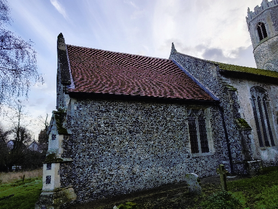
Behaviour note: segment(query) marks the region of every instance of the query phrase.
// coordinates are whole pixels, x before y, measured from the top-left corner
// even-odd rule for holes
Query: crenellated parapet
[[[248,7],[248,13],[246,18],[247,24],[251,39],[253,47],[253,51],[257,67],[257,68],[269,70],[278,72],[278,15],[277,17],[278,11],[278,0],[271,0],[273,1],[266,0],[262,0],[261,6],[256,6],[252,12]]]
[[[258,5],[254,8],[254,12],[253,10],[252,12],[248,6],[247,16],[246,18],[247,24],[257,16],[259,15],[266,10],[273,7],[278,6],[278,0],[273,0],[269,2],[268,0],[263,0],[260,7],[259,5],[258,7]]]

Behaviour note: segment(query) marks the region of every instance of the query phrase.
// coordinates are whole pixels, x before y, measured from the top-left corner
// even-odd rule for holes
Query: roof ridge
[[[170,59],[164,58],[155,57],[143,55],[134,54],[130,53],[123,52],[119,52],[108,50],[94,48],[81,46],[74,45],[70,44],[65,44],[68,46],[83,48],[88,49],[99,50],[99,51],[114,53],[126,55],[136,56],[148,58],[163,60],[167,60],[171,61]]]

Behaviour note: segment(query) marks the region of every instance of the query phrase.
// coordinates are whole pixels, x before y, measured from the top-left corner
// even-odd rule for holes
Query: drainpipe
[[[224,128],[225,136],[227,144],[228,151],[229,161],[230,161],[231,173],[234,174],[233,163],[231,153],[230,144],[227,131],[226,126],[226,124],[224,118],[224,112],[223,107],[220,106],[220,103],[219,105],[219,109],[221,114],[223,126]]]

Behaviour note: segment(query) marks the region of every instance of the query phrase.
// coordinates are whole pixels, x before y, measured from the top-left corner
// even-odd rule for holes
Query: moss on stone
[[[59,108],[58,111],[53,111],[53,112],[56,122],[58,133],[62,135],[67,135],[69,134],[67,130],[67,128],[66,130],[63,126],[63,122],[65,118],[66,114],[66,111],[62,109]]]
[[[236,88],[232,86],[227,84],[228,85],[224,85],[230,90],[233,91],[237,91],[237,88]]]
[[[59,163],[63,162],[63,159],[61,158],[57,158],[55,154],[53,153],[48,155],[47,155],[44,163]]]
[[[238,125],[242,128],[249,129],[251,129],[250,125],[242,118],[237,118],[236,121]]]
[[[227,71],[232,71],[237,72],[248,73],[258,75],[266,76],[274,78],[278,78],[278,72],[266,70],[254,68],[250,67],[240,66],[229,64],[221,63],[217,62],[213,62],[213,63],[218,65],[220,69]]]

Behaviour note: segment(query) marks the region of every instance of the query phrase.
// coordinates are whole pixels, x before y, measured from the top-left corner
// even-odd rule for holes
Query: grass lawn
[[[252,178],[246,178],[234,181],[227,182],[228,194],[232,195],[232,199],[227,199],[223,198],[223,192],[221,195],[221,191],[219,187],[212,188],[204,187],[202,196],[196,197],[195,201],[198,202],[194,208],[200,208],[201,204],[205,208],[211,208],[216,209],[229,208],[227,202],[233,199],[237,199],[241,205],[232,207],[231,208],[257,209],[274,209],[278,208],[278,167],[270,167],[263,170],[263,175],[256,176]],[[208,202],[204,202],[207,201],[214,202],[217,203],[210,207]]]
[[[25,175],[25,173],[18,173],[12,172],[14,173],[1,173],[0,177],[2,177],[1,180],[2,178],[2,183],[0,183],[0,209],[33,209],[38,199],[41,192],[42,185],[42,181],[40,176],[35,178],[25,178],[24,183],[22,179],[20,180],[15,180],[17,176],[22,178],[22,175]],[[11,197],[6,199],[1,199],[3,198],[11,195],[15,195]],[[8,177],[7,176],[14,177],[7,181]],[[27,173],[26,176],[28,177]]]
[[[198,196],[193,196],[186,192],[184,192],[178,196],[171,197],[168,194],[166,198],[160,198],[160,202],[155,199],[148,200],[143,203],[134,199],[133,203],[137,203],[137,205],[132,207],[126,207],[129,208],[135,209],[149,208],[182,209],[186,208],[195,209],[278,209],[278,167],[270,167],[264,169],[262,174],[251,178],[244,178],[237,180],[227,182],[228,192],[222,192],[219,183],[210,183],[202,184],[202,195]],[[111,204],[109,207],[98,207],[106,209],[111,208]],[[125,200],[121,203],[124,204]]]
[[[265,209],[278,208],[278,171],[276,170],[263,175],[258,176],[248,179],[244,179],[228,183],[228,187],[230,192],[241,202],[243,207],[246,208]]]
[[[176,208],[174,209],[183,208],[223,209],[228,208],[235,209],[239,208],[246,209],[271,209],[278,208],[278,167],[265,168],[263,174],[252,178],[245,178],[238,180],[228,182],[227,184],[229,192],[225,193],[221,192],[219,184],[209,183],[202,185],[202,196],[191,196],[186,191],[180,192],[171,198],[166,192],[167,197],[139,203],[137,202],[138,209],[147,208]],[[42,186],[41,176],[36,178],[28,178],[23,181],[19,180],[7,183],[0,184],[0,209],[33,209],[35,204],[39,197]],[[14,194],[15,195],[7,199],[1,200],[1,198],[9,196]],[[100,208],[107,208],[111,209],[114,208],[108,205]],[[75,208],[83,208],[76,205]],[[136,199],[133,200],[136,204]]]
[[[26,179],[29,178],[41,178],[42,176],[43,171],[42,168],[38,168],[40,169],[30,170],[32,171],[26,171],[10,172],[6,173],[4,172],[0,172],[0,186],[2,182],[3,183],[11,183],[16,181],[17,180],[21,180],[24,175]]]

